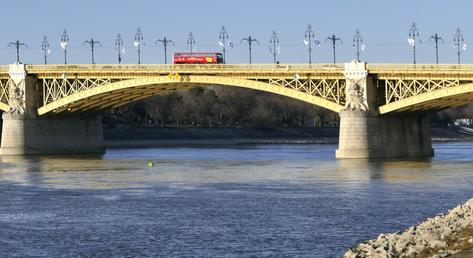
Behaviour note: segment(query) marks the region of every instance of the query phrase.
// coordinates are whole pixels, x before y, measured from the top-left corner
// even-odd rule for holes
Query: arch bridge
[[[90,152],[97,140],[102,145],[101,129],[93,115],[99,111],[117,107],[158,94],[208,85],[239,87],[268,92],[296,99],[337,112],[341,117],[340,144],[337,157],[366,157],[431,156],[432,152],[428,126],[424,115],[430,112],[467,103],[473,99],[473,65],[440,65],[370,64],[353,62],[344,64],[326,64],[304,65],[300,64],[224,65],[86,65],[82,64],[60,65],[27,65],[17,64],[0,66],[0,110],[4,110],[1,154],[15,154],[67,152]],[[48,137],[38,133],[47,127],[59,135]],[[83,134],[83,130],[76,132],[80,127],[96,136],[72,137]],[[89,142],[85,149],[79,146],[85,142]],[[71,143],[70,137],[77,138],[77,142]],[[27,143],[32,139],[37,143]],[[385,148],[392,145],[392,150]],[[89,114],[85,119],[83,114]]]

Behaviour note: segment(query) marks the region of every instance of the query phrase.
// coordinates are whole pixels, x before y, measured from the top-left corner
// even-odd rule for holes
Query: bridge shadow
[[[432,163],[430,158],[423,159],[392,159],[388,160],[380,159],[344,159],[338,160],[339,167],[348,177],[359,178],[364,178],[370,180],[381,180],[389,182],[421,182],[428,179],[430,177],[428,172],[432,167]]]

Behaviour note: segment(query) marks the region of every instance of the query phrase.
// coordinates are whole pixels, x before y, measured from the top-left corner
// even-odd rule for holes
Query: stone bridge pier
[[[424,115],[414,114],[386,115],[380,115],[378,108],[378,97],[379,91],[376,87],[373,77],[369,75],[365,63],[352,62],[345,64],[346,88],[346,102],[345,107],[340,113],[340,123],[339,146],[336,152],[336,158],[340,159],[357,158],[421,158],[430,157],[435,154],[432,148],[429,119]]]
[[[80,116],[76,115],[62,116],[37,116],[37,110],[42,100],[42,89],[37,87],[36,80],[33,75],[28,75],[25,70],[25,65],[21,64],[10,65],[9,74],[12,79],[9,86],[9,102],[10,110],[2,115],[3,120],[0,155],[24,155],[47,154],[101,154],[105,152],[101,120],[100,116],[96,115]]]

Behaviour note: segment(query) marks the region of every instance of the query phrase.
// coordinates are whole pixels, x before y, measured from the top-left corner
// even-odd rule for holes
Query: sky
[[[145,45],[142,50],[142,63],[164,63],[164,48],[155,42],[165,36],[175,42],[175,46],[169,47],[168,58],[173,52],[186,51],[186,38],[190,31],[194,34],[197,51],[220,51],[218,37],[222,24],[226,27],[234,47],[227,49],[227,63],[248,63],[248,45],[239,41],[248,35],[256,38],[260,44],[253,47],[253,63],[272,63],[273,57],[269,50],[269,42],[272,32],[276,31],[280,41],[280,54],[277,59],[282,63],[308,63],[308,52],[303,42],[307,25],[311,23],[317,39],[323,44],[314,48],[312,59],[314,63],[332,63],[332,47],[324,41],[329,35],[336,34],[344,43],[337,46],[337,62],[349,62],[356,56],[352,44],[354,31],[359,28],[367,49],[362,54],[361,60],[371,63],[412,63],[412,52],[407,40],[409,30],[412,22],[416,22],[422,41],[417,50],[417,63],[435,63],[434,44],[428,40],[436,32],[446,41],[439,45],[439,63],[456,63],[456,50],[451,46],[456,28],[460,28],[468,45],[466,50],[462,52],[462,63],[473,63],[473,30],[470,25],[472,21],[473,1],[469,0],[312,0],[232,0],[166,0],[14,0],[2,2],[0,46],[0,57],[2,65],[15,62],[16,50],[7,46],[9,42],[19,40],[29,46],[20,50],[21,62],[37,64],[44,62],[40,49],[44,35],[51,45],[51,53],[48,57],[48,63],[63,63],[63,53],[59,43],[63,30],[67,30],[70,40],[68,55],[68,63],[91,63],[90,47],[82,43],[92,38],[101,42],[103,46],[96,49],[96,63],[117,63],[117,52],[115,48],[116,33],[121,33],[125,46],[122,63],[137,63],[137,52],[133,45],[134,34],[139,26],[142,30]]]

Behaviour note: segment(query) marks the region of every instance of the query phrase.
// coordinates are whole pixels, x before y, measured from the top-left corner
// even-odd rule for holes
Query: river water
[[[436,157],[430,160],[404,161],[377,161],[373,162],[342,160],[334,159],[335,145],[299,144],[236,146],[200,148],[111,149],[102,157],[48,157],[22,158],[2,157],[0,167],[0,257],[112,257],[170,256],[185,257],[260,257],[271,256],[294,257],[340,257],[349,247],[367,239],[375,238],[379,233],[401,230],[424,219],[446,211],[473,196],[473,144],[465,143],[435,144]],[[157,161],[155,167],[147,167],[146,162],[150,159]]]

